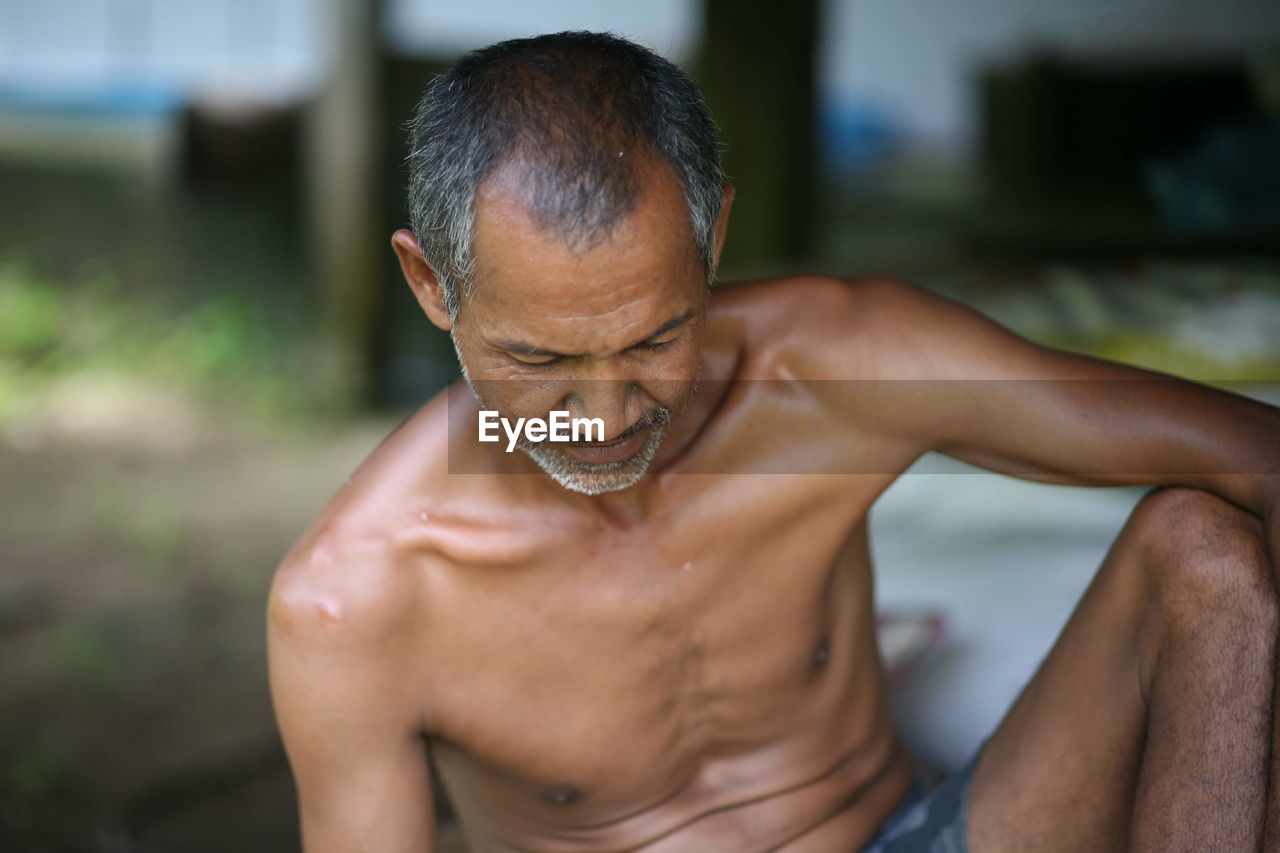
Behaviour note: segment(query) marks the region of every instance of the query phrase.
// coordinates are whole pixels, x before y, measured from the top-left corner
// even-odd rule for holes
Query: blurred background
[[[394,265],[389,233],[405,224],[405,124],[425,83],[462,52],[500,39],[566,29],[607,29],[645,43],[695,74],[723,131],[728,169],[738,190],[721,279],[794,271],[898,275],[970,303],[1032,339],[1216,383],[1275,400],[1280,374],[1280,5],[1266,0],[825,0],[471,1],[401,0],[0,0],[0,850],[29,851],[295,851],[294,793],[272,720],[264,666],[263,607],[273,567],[334,490],[386,432],[457,374],[450,343],[422,317]],[[872,518],[883,606],[943,609],[950,638],[897,689],[895,710],[915,749],[939,767],[956,766],[995,722],[1062,623],[1136,494],[1080,493],[983,477],[946,477],[960,466],[903,479]]]

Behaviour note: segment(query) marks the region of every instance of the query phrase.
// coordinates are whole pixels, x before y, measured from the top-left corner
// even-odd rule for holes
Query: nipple
[[[543,791],[542,795],[542,799],[547,802],[560,805],[572,804],[581,798],[581,792],[576,788],[570,785],[555,785]]]
[[[830,638],[824,637],[819,642],[813,653],[811,660],[811,670],[816,671],[820,669],[825,665],[829,658],[830,652]]]

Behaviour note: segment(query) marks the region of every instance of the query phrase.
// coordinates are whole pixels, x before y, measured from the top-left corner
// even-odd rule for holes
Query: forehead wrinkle
[[[508,281],[509,276],[489,279],[496,287],[489,291],[490,318],[500,325],[533,330],[541,326],[552,330],[557,326],[573,324],[617,324],[620,331],[630,330],[636,324],[649,322],[656,299],[663,307],[670,302],[670,288],[664,286],[665,275],[658,269],[624,262],[613,269],[598,270],[588,275],[574,275],[572,270],[535,269],[520,283]],[[505,334],[509,339],[526,335]]]
[[[531,354],[538,353],[553,353],[561,355],[587,355],[593,347],[582,348],[578,347],[564,348],[551,343],[544,343],[537,339],[545,337],[555,337],[554,333],[549,336],[544,332],[540,334],[530,334],[518,332],[514,335],[504,335],[501,340],[494,340],[482,332],[485,342],[491,346],[501,349]],[[582,321],[597,322],[603,317],[624,309],[629,306],[622,306],[603,315],[580,315],[572,317],[560,318],[556,321],[578,322]],[[608,332],[621,336],[641,323],[642,318],[635,318]],[[575,333],[579,343],[583,336]],[[647,339],[651,334],[641,340]]]
[[[624,296],[621,303],[606,307],[605,310],[591,311],[589,306],[582,305],[582,297],[571,301],[571,307],[580,312],[575,314],[564,314],[552,319],[552,323],[599,323],[610,320],[615,316],[628,313],[645,313],[644,299],[656,288],[652,282],[635,283],[631,289],[641,289],[645,291],[633,296]],[[626,328],[639,323],[639,319],[632,318],[625,323]],[[616,292],[621,292],[623,288],[617,288]]]
[[[478,265],[477,286],[488,290],[490,297],[519,309],[531,297],[555,310],[562,306],[574,313],[563,315],[570,320],[606,317],[621,310],[659,285],[668,275],[660,259],[644,251],[630,240],[610,240],[587,253],[573,253],[553,239],[548,243],[508,246],[518,252],[499,264],[494,256],[485,256]],[[525,243],[524,235],[513,235],[516,242]],[[592,304],[604,304],[603,310],[592,310]]]

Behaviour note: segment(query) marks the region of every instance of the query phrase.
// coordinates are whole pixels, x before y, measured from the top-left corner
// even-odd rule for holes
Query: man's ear
[[[718,268],[720,256],[725,240],[730,212],[735,195],[733,186],[726,184],[723,189],[721,209],[714,229],[714,267]]]
[[[440,282],[436,273],[424,259],[415,236],[407,229],[398,229],[392,236],[391,243],[399,261],[404,276],[418,302],[433,324],[444,331],[449,331],[452,326],[452,321],[444,305]]]

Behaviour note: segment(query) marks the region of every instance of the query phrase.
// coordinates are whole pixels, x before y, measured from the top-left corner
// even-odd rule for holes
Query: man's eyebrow
[[[689,309],[668,320],[652,332],[630,345],[632,347],[644,343],[662,335],[667,332],[685,323],[694,317],[695,313],[695,309]]]
[[[573,357],[580,354],[574,353],[561,353],[515,340],[498,340],[489,343],[492,347],[509,352],[529,357]],[[642,344],[667,332],[687,322],[695,316],[696,310],[691,308],[666,321],[655,330],[624,348],[627,349]]]

